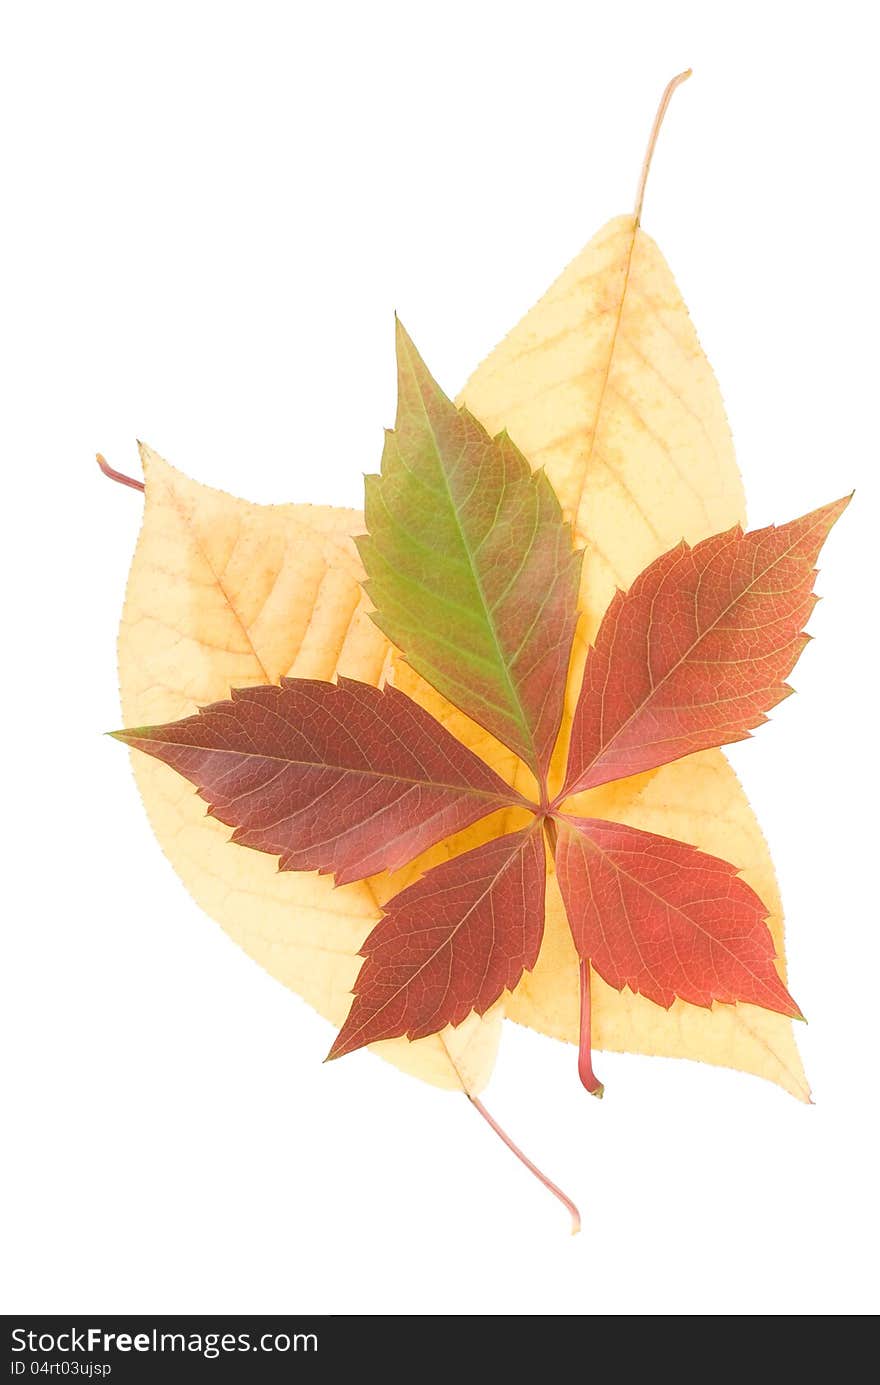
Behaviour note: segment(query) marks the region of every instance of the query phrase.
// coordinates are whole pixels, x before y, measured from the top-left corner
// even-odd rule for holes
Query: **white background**
[[[863,1314],[875,1310],[878,912],[876,903],[877,369],[876,50],[868,5],[410,4],[151,4],[8,6],[0,48],[2,154],[3,728],[6,1128],[4,1143],[6,1311],[322,1311],[364,1314]],[[135,471],[138,435],[195,477],[257,500],[359,501],[362,472],[377,468],[382,426],[393,421],[392,308],[396,308],[451,393],[605,219],[630,207],[649,123],[666,78],[691,63],[696,75],[674,98],[654,166],[643,219],[670,261],[724,390],[755,524],[787,519],[857,486],[858,496],[826,547],[811,644],[771,725],[731,753],[772,845],[787,906],[792,987],[812,1021],[799,1035],[818,1103],[810,1109],[757,1079],[683,1062],[600,1055],[607,1100],[593,1103],[578,1088],[573,1050],[509,1026],[486,1104],[583,1207],[584,1234],[569,1239],[565,1214],[510,1157],[461,1098],[422,1086],[364,1053],[325,1068],[328,1026],[242,955],[187,897],[151,837],[122,750],[98,733],[118,724],[114,637],[142,500],[99,477],[93,452]]]

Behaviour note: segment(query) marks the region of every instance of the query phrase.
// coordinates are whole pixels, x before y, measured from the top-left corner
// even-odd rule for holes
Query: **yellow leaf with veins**
[[[587,648],[617,587],[627,588],[645,566],[684,537],[692,543],[745,519],[743,491],[720,393],[674,280],[660,252],[631,215],[606,224],[469,380],[460,398],[492,433],[504,426],[534,466],[544,466],[586,552],[580,595],[581,617],[569,678],[566,721],[570,722]],[[720,751],[712,750],[578,797],[578,812],[623,822],[686,841],[736,864],[770,910],[769,926],[782,958],[783,921],[774,871],[765,841],[735,774]],[[669,1012],[627,990],[619,994],[595,976],[593,991],[593,1043],[596,1048],[693,1058],[759,1074],[807,1101],[810,1095],[788,1018],[756,1007],[716,1005],[710,1012],[677,1000]],[[578,986],[576,957],[554,880],[548,893],[547,931],[538,965],[522,982],[506,1007],[509,1017],[558,1038],[578,1042]],[[564,735],[554,765],[558,784],[566,751]]]
[[[144,519],[129,579],[119,639],[120,678],[125,725],[165,722],[191,714],[196,707],[228,696],[230,688],[277,681],[285,675],[330,679],[337,673],[376,684],[388,661],[389,643],[370,621],[359,585],[361,567],[350,537],[364,528],[358,512],[306,505],[258,506],[199,485],[142,447],[146,491]],[[275,858],[229,842],[229,830],[210,816],[190,784],[156,759],[134,755],[134,771],[152,826],[169,860],[197,901],[252,957],[338,1027],[346,1017],[359,964],[358,951],[379,916],[378,903],[398,886],[387,876],[334,889],[330,876],[278,871]],[[476,1093],[486,1084],[495,1059],[502,1013],[499,1005],[481,1020],[475,1014],[459,1027],[411,1044],[402,1038],[374,1045],[374,1051],[403,1069],[438,1086]]]

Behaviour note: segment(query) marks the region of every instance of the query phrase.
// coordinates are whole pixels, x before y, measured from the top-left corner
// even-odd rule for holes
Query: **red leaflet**
[[[625,985],[668,1009],[676,997],[707,1008],[714,1002],[744,1001],[794,1017],[801,1014],[776,972],[774,943],[766,924],[767,908],[730,864],[677,841],[611,822],[559,816],[556,858],[559,882],[577,952],[609,984],[620,991]]]
[[[536,962],[544,927],[545,859],[542,835],[537,825],[496,839],[437,866],[388,902],[385,915],[367,939],[361,954],[366,958],[356,982],[354,1005],[328,1056],[336,1058],[373,1041],[405,1035],[414,1040],[463,1021],[472,1009],[482,1014]]]
[[[846,497],[783,526],[743,533],[738,527],[691,547],[683,543],[659,558],[640,575],[626,594],[618,593],[610,605],[588,658],[573,722],[567,774],[562,797],[655,767],[696,751],[741,740],[766,720],[765,713],[792,691],[784,682],[808,638],[801,632],[816,600],[812,592],[815,561],[828,532],[849,501]]]
[[[427,713],[399,691],[342,679],[337,684],[305,679],[287,679],[280,685],[234,690],[230,700],[214,704],[179,722],[118,732],[117,738],[166,762],[195,784],[213,816],[235,829],[231,840],[280,857],[280,869],[333,871],[340,884],[403,865],[430,846],[501,807],[526,801]]]

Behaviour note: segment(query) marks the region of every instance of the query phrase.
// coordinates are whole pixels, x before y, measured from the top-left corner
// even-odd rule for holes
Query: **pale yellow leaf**
[[[617,585],[625,589],[650,561],[684,537],[693,542],[745,518],[743,491],[720,394],[672,275],[656,245],[627,215],[610,221],[572,262],[543,297],[470,378],[460,397],[493,434],[505,427],[533,465],[544,467],[581,542],[588,544],[581,585],[586,638],[591,639]]]
[[[648,563],[683,538],[693,542],[745,520],[743,492],[720,394],[674,280],[657,247],[630,215],[608,222],[470,379],[460,397],[492,433],[505,428],[535,466],[544,466],[586,552],[581,590],[582,615],[569,681],[566,719],[570,719],[586,652],[617,585],[625,589]],[[691,842],[737,864],[771,911],[770,926],[782,957],[782,919],[774,870],[764,839],[739,783],[720,752],[707,752],[586,796],[584,810]],[[809,1093],[789,1020],[751,1006],[716,1006],[711,1012],[677,1002],[669,1013],[643,998],[614,991],[596,979],[594,1038],[596,1047],[686,1057],[742,1069],[769,1078],[805,1100]],[[536,971],[522,981],[507,1010],[514,1019],[557,1037],[577,1042],[577,979],[574,954],[555,884],[551,881],[547,935]],[[554,767],[558,777],[565,749],[563,736]]]
[[[130,573],[119,641],[119,662],[124,722],[130,727],[189,716],[198,706],[227,697],[230,688],[277,681],[284,675],[330,679],[337,673],[378,684],[388,661],[389,645],[370,620],[358,582],[362,570],[350,537],[364,528],[359,513],[317,506],[257,506],[194,483],[146,448],[141,448],[146,486],[144,521]],[[255,960],[338,1027],[347,1015],[362,943],[379,916],[378,902],[394,889],[387,877],[335,889],[329,876],[278,871],[275,858],[228,842],[230,830],[209,816],[191,785],[157,760],[134,753],[134,771],[152,826],[167,857],[195,899]],[[486,1084],[494,1062],[502,1014],[500,1005],[481,1020],[473,1014],[463,1025],[412,1044],[402,1039],[376,1044],[373,1049],[402,1069],[440,1087],[477,1092]]]

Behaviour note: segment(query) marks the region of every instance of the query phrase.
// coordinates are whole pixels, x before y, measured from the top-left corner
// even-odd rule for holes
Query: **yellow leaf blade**
[[[493,434],[504,427],[535,467],[543,465],[581,542],[588,544],[581,587],[586,639],[591,639],[616,586],[627,587],[648,563],[683,537],[692,543],[745,518],[743,493],[720,393],[677,287],[659,249],[630,216],[622,216],[603,227],[540,300],[469,379],[460,397]]]
[[[227,697],[231,687],[278,681],[284,675],[330,678],[337,673],[377,684],[389,659],[389,644],[369,619],[359,584],[361,566],[350,537],[364,527],[358,512],[311,506],[257,506],[202,486],[177,472],[148,448],[142,449],[146,487],[144,521],[130,574],[119,639],[120,680],[125,724],[138,726],[190,715],[196,706]],[[229,830],[210,817],[189,784],[156,760],[135,756],[134,771],[152,826],[167,857],[195,899],[255,960],[338,1027],[347,1015],[362,943],[375,922],[389,883],[383,879],[335,888],[329,878],[310,873],[278,872],[275,859],[229,842]],[[486,1084],[493,1065],[500,1029],[500,1006],[481,1020],[473,1015],[461,1026],[412,1044],[400,1039],[373,1046],[382,1057],[433,1085],[476,1093]]]

